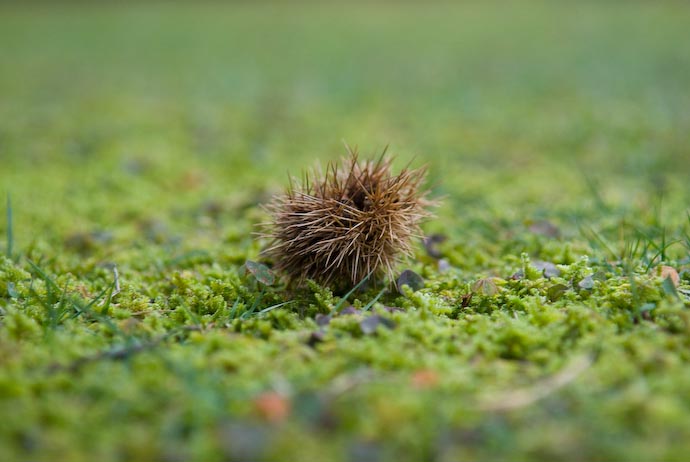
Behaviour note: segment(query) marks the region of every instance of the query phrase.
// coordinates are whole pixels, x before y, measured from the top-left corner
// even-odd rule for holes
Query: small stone
[[[354,308],[356,307],[350,306],[348,306],[344,308],[338,313],[341,315],[353,315],[360,314],[361,310]]]
[[[390,313],[398,312],[402,312],[406,311],[402,308],[394,306],[385,306],[382,308],[386,311]]]
[[[379,315],[373,315],[368,317],[359,323],[361,331],[366,335],[374,334],[379,326],[382,326],[391,329],[395,327],[395,323],[391,320],[386,318]]]
[[[329,324],[332,318],[330,315],[325,315],[320,313],[316,315],[315,320],[316,324],[321,327],[325,326]]]
[[[589,275],[591,276],[587,276],[580,281],[579,280],[578,286],[582,289],[588,290],[592,290],[594,287],[594,280],[593,276]]]
[[[442,253],[438,250],[437,245],[447,240],[447,236],[440,234],[433,234],[428,236],[423,239],[423,243],[426,251],[429,256],[436,259],[440,259],[442,257]]]
[[[424,287],[424,281],[422,277],[413,271],[408,269],[402,272],[397,281],[397,286],[399,293],[403,294],[401,290],[402,286],[406,285],[410,287],[413,291],[418,291]]]
[[[560,276],[561,272],[554,263],[538,260],[532,261],[532,266],[538,270],[542,271],[543,275],[547,278],[551,278]]]
[[[559,228],[548,220],[540,220],[533,223],[529,226],[529,231],[535,234],[541,235],[546,237],[555,238],[560,237],[561,233]]]
[[[514,273],[510,278],[512,280],[520,280],[524,279],[525,275],[525,273],[523,269],[520,269]]]
[[[319,343],[323,342],[325,337],[323,332],[319,331],[315,331],[310,334],[310,335],[306,343],[307,343],[308,346],[313,347]]]

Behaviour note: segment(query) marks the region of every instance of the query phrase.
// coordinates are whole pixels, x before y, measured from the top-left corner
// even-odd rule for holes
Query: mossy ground
[[[274,6],[154,4],[147,6],[3,6],[0,10],[0,192],[10,194],[12,227],[0,222],[0,314],[0,460],[684,460],[690,450],[690,217],[690,110],[690,9],[680,2],[628,4],[526,3],[485,5]],[[341,156],[341,138],[374,156],[388,143],[399,165],[428,163],[435,195],[445,200],[424,231],[447,238],[436,246],[441,262],[419,245],[416,258],[405,265],[425,278],[424,289],[381,295],[373,288],[342,300],[321,286],[290,290],[279,283],[263,289],[243,268],[262,248],[251,234],[265,215],[259,206],[286,186],[287,174]],[[335,306],[370,309],[335,316]],[[114,289],[116,267],[121,291]]]

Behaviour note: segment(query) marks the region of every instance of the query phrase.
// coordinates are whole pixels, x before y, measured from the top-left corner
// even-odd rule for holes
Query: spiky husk
[[[323,284],[355,285],[368,275],[377,281],[387,274],[392,282],[394,265],[404,256],[411,256],[413,238],[421,237],[420,220],[431,215],[427,209],[433,203],[427,199],[427,191],[420,190],[426,173],[425,169],[403,169],[397,176],[391,173],[391,158],[382,155],[378,161],[359,161],[357,153],[350,151],[350,155],[337,163],[329,164],[325,174],[317,170],[304,174],[302,182],[296,185],[292,183],[284,194],[276,197],[265,207],[272,217],[272,222],[263,224],[263,235],[272,241],[262,254],[274,261],[274,269],[287,275],[291,281],[301,283],[308,278]]]

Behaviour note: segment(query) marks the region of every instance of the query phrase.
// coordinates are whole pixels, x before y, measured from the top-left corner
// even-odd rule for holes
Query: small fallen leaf
[[[547,294],[549,300],[553,302],[557,300],[567,291],[568,288],[569,287],[563,284],[556,284],[548,289]]]
[[[663,279],[670,278],[670,279],[675,287],[678,287],[680,283],[680,278],[678,273],[676,269],[670,266],[663,265],[658,267],[657,268],[657,274]]]
[[[258,415],[267,422],[274,423],[279,423],[284,421],[289,416],[290,410],[290,402],[288,398],[276,392],[264,392],[255,398],[253,402],[254,408]]]
[[[491,278],[480,279],[474,283],[472,287],[472,292],[480,294],[490,296],[496,295],[498,292],[498,288],[492,277]]]
[[[407,285],[414,291],[421,290],[424,286],[424,281],[422,277],[413,271],[408,269],[403,271],[397,280],[397,285],[398,291],[402,294],[401,290],[403,285]]]
[[[265,285],[270,286],[274,284],[275,280],[275,276],[271,270],[265,265],[260,263],[249,260],[247,260],[245,264],[246,270],[255,277],[257,281]]]

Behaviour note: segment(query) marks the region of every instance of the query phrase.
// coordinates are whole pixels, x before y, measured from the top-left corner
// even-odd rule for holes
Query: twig
[[[537,402],[547,397],[576,379],[594,363],[594,358],[590,355],[581,355],[572,360],[569,364],[555,374],[536,383],[531,386],[520,389],[494,394],[489,394],[480,399],[480,409],[487,411],[508,411],[528,406]]]
[[[366,369],[360,369],[351,374],[345,374],[335,378],[328,389],[327,389],[325,394],[328,398],[333,399],[337,398],[345,394],[359,386],[365,383],[368,383],[374,380],[375,375],[371,370],[364,368]]]
[[[113,298],[121,292],[119,276],[119,273],[116,265],[113,264],[112,267],[114,278],[113,285],[111,286],[112,290],[108,297],[100,302],[98,306],[104,306],[109,305]]]
[[[165,339],[159,338],[152,341],[123,347],[117,347],[91,355],[78,358],[70,363],[65,365],[59,364],[55,364],[49,367],[49,373],[65,372],[72,373],[77,372],[86,365],[103,360],[123,360],[145,350],[154,348]]]
[[[114,284],[115,286],[113,291],[111,295],[111,298],[113,298],[121,292],[119,276],[118,270],[116,265],[113,266],[114,280]]]
[[[146,342],[116,347],[93,354],[81,357],[67,364],[53,364],[48,369],[49,373],[65,372],[72,373],[77,372],[85,366],[103,360],[109,360],[116,361],[128,359],[138,353],[155,348],[167,339],[176,335],[183,331],[202,330],[196,326],[184,326],[183,328],[160,336],[150,341]]]

